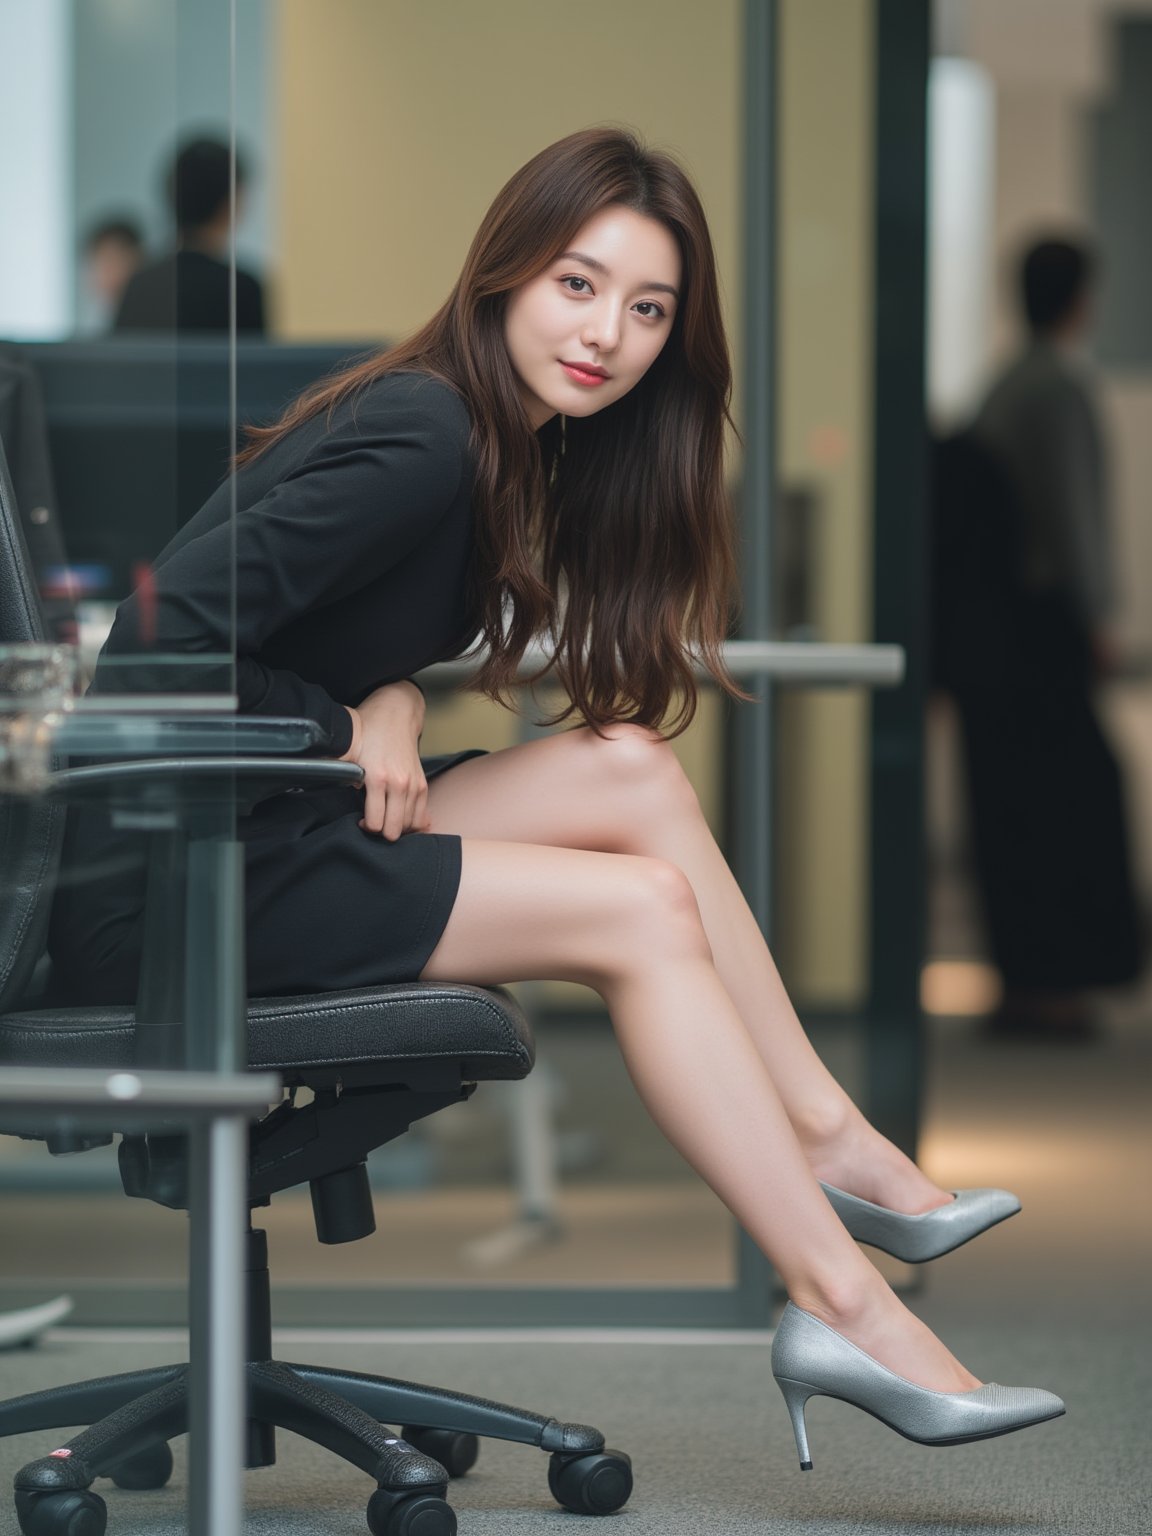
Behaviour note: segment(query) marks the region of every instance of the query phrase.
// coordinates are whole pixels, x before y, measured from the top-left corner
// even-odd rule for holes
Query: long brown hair
[[[494,200],[475,237],[460,276],[446,303],[416,335],[307,391],[274,426],[252,430],[237,463],[248,462],[302,422],[336,406],[387,372],[426,371],[457,389],[470,410],[476,468],[472,609],[488,653],[474,685],[495,700],[509,702],[519,662],[532,639],[544,638],[569,701],[553,722],[577,715],[594,727],[629,720],[679,734],[696,710],[695,658],[731,696],[747,697],[728,674],[720,651],[731,622],[736,583],[734,536],[723,476],[725,427],[730,424],[731,367],[722,322],[712,246],[701,202],[686,174],[668,154],[649,150],[628,130],[597,128],[577,132],[546,148],[515,173]],[[589,418],[554,418],[536,433],[529,420],[503,336],[508,295],[547,268],[591,217],[610,205],[621,205],[663,223],[678,242],[682,264],[681,296],[668,340],[644,377],[628,394]]]

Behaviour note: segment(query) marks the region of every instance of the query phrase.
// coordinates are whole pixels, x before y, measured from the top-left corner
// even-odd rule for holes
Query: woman
[[[900,1302],[856,1246],[852,1234],[916,1261],[941,1254],[1019,1209],[1003,1191],[943,1192],[867,1124],[808,1044],[754,921],[660,729],[686,725],[695,705],[693,656],[733,695],[721,658],[735,564],[721,475],[730,378],[709,235],[697,196],[678,165],[621,132],[589,129],[550,146],[514,175],[486,215],[450,300],[417,336],[301,397],[278,424],[253,432],[237,477],[237,687],[241,710],[314,717],[329,731],[332,752],[364,767],[365,791],[276,796],[247,821],[249,970],[253,991],[269,993],[415,979],[498,983],[546,977],[584,982],[605,998],[630,1072],[657,1123],[764,1249],[789,1291],[773,1354],[805,1466],[804,1403],[819,1391],[858,1403],[913,1438],[944,1442],[1008,1432],[1064,1411],[1058,1398],[1030,1389],[984,1388]],[[503,699],[528,641],[543,633],[580,728],[504,751],[420,762],[423,698],[405,674],[485,641],[481,688]],[[143,626],[161,651],[203,654],[231,648],[229,490],[222,487],[158,559],[146,614],[138,597],[122,605],[105,655],[138,651]],[[87,921],[58,922],[56,958],[105,996],[132,996],[138,952],[139,878],[127,873],[112,897],[103,881]],[[97,859],[100,838],[75,834],[70,860]]]

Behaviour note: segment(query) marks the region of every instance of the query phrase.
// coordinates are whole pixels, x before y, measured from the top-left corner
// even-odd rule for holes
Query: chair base
[[[630,1463],[622,1453],[605,1450],[603,1434],[589,1426],[559,1422],[524,1410],[425,1385],[363,1374],[267,1360],[247,1363],[249,1426],[246,1466],[274,1464],[276,1425],[326,1447],[372,1477],[377,1485],[368,1508],[369,1529],[387,1536],[409,1529],[446,1536],[455,1531],[455,1516],[445,1501],[449,1477],[464,1472],[475,1461],[475,1437],[482,1435],[534,1445],[552,1454],[548,1483],[560,1503],[579,1512],[606,1513],[623,1505],[631,1491]],[[188,1429],[187,1366],[179,1365],[106,1377],[34,1393],[0,1404],[0,1436],[96,1421],[53,1453],[26,1465],[15,1478],[17,1513],[24,1536],[50,1536],[78,1529],[101,1536],[105,1519],[103,1501],[88,1491],[97,1477],[106,1476],[124,1487],[156,1487],[166,1482],[172,1463],[164,1442]],[[405,1425],[403,1440],[388,1429],[388,1424]],[[88,1523],[73,1526],[80,1508],[88,1515]],[[450,1466],[423,1452],[434,1447]]]
[[[529,1444],[552,1454],[547,1481],[555,1499],[565,1507],[581,1513],[608,1513],[623,1506],[632,1491],[629,1457],[606,1449],[603,1434],[590,1426],[562,1422],[514,1407],[423,1384],[271,1359],[271,1309],[265,1233],[250,1228],[247,1234],[247,1304],[248,1326],[246,1467],[275,1464],[275,1427],[285,1428],[331,1450],[375,1479],[377,1486],[368,1506],[368,1526],[375,1536],[454,1536],[455,1516],[445,1499],[449,1477],[463,1474],[475,1461],[478,1435]],[[106,1476],[125,1488],[159,1487],[167,1480],[173,1466],[166,1442],[188,1429],[188,1367],[172,1365],[52,1388],[0,1403],[0,1437],[81,1423],[91,1426],[49,1455],[24,1466],[15,1479],[17,1511],[23,1536],[103,1536],[107,1517],[102,1500],[89,1491],[96,1477]],[[402,1438],[388,1430],[390,1425],[404,1426]]]
[[[529,1444],[552,1454],[547,1481],[555,1499],[565,1507],[581,1513],[608,1513],[623,1506],[632,1491],[629,1457],[606,1449],[603,1434],[590,1426],[562,1422],[514,1407],[423,1384],[271,1359],[271,1305],[265,1233],[250,1228],[247,1234],[247,1308],[248,1326],[246,1467],[275,1464],[275,1430],[277,1425],[322,1445],[374,1478],[377,1486],[368,1506],[368,1526],[375,1536],[454,1536],[455,1516],[445,1499],[449,1477],[463,1474],[475,1462],[478,1435]],[[23,1467],[15,1479],[17,1513],[24,1536],[103,1536],[107,1519],[103,1500],[89,1491],[96,1477],[107,1476],[124,1488],[154,1488],[165,1484],[173,1466],[166,1442],[188,1429],[188,1367],[172,1365],[52,1388],[0,1403],[0,1437],[78,1424],[91,1426],[54,1452]],[[404,1425],[402,1438],[387,1427]]]

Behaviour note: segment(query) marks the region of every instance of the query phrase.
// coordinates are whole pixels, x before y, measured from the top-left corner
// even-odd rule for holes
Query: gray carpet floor
[[[940,1536],[944,1533],[993,1532],[1009,1536],[1140,1536],[1152,1529],[1147,1460],[1148,1359],[1133,1361],[1131,1340],[1103,1314],[1065,1338],[1011,1324],[951,1329],[950,1340],[970,1359],[993,1359],[1003,1380],[1069,1383],[1070,1413],[1061,1421],[985,1444],[930,1450],[905,1442],[872,1419],[830,1400],[815,1400],[808,1413],[815,1470],[799,1471],[785,1411],[769,1375],[767,1344],[570,1343],[288,1344],[285,1355],[436,1381],[596,1424],[634,1459],[637,1492],[612,1527],[645,1536],[722,1532],[727,1536],[802,1533],[806,1536]],[[362,1531],[368,1480],[326,1452],[283,1434],[278,1467],[248,1474],[248,1531],[254,1536],[325,1536]],[[529,1448],[486,1442],[474,1472],[451,1485],[462,1536],[498,1536],[572,1530],[575,1517],[556,1508],[547,1492],[545,1456]],[[34,1357],[4,1357],[5,1390],[122,1369],[127,1352],[122,1344],[73,1343],[60,1332]],[[105,1485],[111,1536],[173,1536],[184,1529],[185,1460],[179,1443],[174,1481],[159,1493],[127,1493]],[[5,1485],[17,1465],[46,1449],[43,1434],[3,1442],[0,1469]],[[132,1347],[132,1364],[160,1363],[173,1357],[173,1346],[156,1343]]]
[[[801,1474],[762,1334],[738,1342],[488,1340],[287,1340],[283,1356],[447,1384],[597,1426],[635,1461],[636,1494],[610,1528],[639,1535],[918,1536],[994,1532],[998,1536],[1148,1536],[1152,1531],[1152,1308],[1152,1190],[1148,1104],[1152,1041],[1143,1004],[1094,1048],[1054,1050],[986,1044],[965,1023],[940,1029],[934,1042],[923,1161],[944,1183],[1003,1183],[1020,1191],[1024,1215],[929,1268],[911,1303],[985,1380],[1048,1386],[1067,1398],[1069,1414],[1052,1424],[982,1444],[932,1450],[910,1444],[847,1405],[816,1399],[808,1411],[815,1470]],[[278,1467],[248,1474],[248,1536],[332,1536],[363,1531],[367,1480],[325,1452],[284,1434]],[[515,1536],[582,1529],[550,1500],[544,1456],[526,1447],[485,1443],[477,1469],[451,1487],[462,1536]],[[61,1330],[34,1351],[0,1354],[0,1395],[182,1357],[181,1344]],[[108,1488],[109,1536],[173,1536],[184,1529],[185,1463],[179,1444],[174,1481],[160,1493],[132,1494]],[[0,1442],[0,1489],[20,1465],[64,1439],[38,1434]],[[0,1534],[16,1531],[6,1494],[0,1496]]]

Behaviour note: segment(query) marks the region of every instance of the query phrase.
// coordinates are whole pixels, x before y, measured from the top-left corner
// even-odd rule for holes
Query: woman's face
[[[681,262],[677,241],[663,224],[624,206],[611,205],[593,217],[574,235],[567,249],[541,273],[511,294],[506,311],[504,337],[534,429],[555,415],[590,416],[624,396],[638,383],[660,352],[671,331],[681,284]]]

